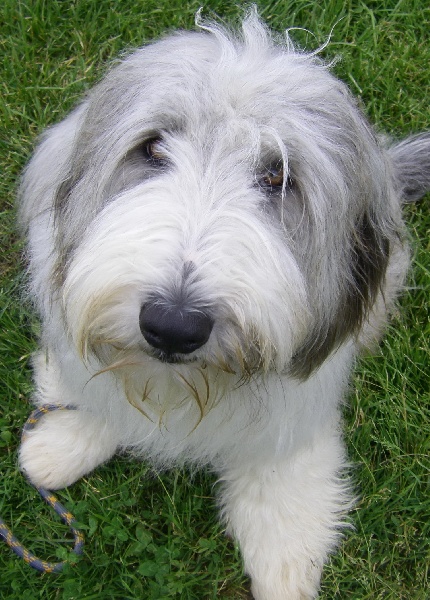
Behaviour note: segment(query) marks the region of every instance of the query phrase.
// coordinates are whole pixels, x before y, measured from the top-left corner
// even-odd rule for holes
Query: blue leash
[[[57,573],[62,570],[67,561],[57,562],[48,562],[40,559],[33,554],[19,542],[5,522],[0,517],[0,535],[12,550],[28,564],[39,572],[46,573]],[[73,551],[76,555],[81,555],[83,551],[84,537],[82,533],[75,527],[76,522],[73,516],[58,500],[52,493],[43,488],[37,487],[36,489],[42,497],[55,511],[69,527],[73,534],[75,541]],[[34,428],[42,416],[55,410],[74,409],[73,407],[58,405],[44,405],[34,410],[31,414],[24,426],[22,436],[24,440],[26,434]]]

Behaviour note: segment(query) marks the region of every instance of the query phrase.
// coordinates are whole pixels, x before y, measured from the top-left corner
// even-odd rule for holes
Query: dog
[[[136,51],[116,64],[66,119],[46,131],[24,173],[19,196],[21,226],[28,240],[29,287],[42,323],[40,349],[34,359],[36,406],[60,402],[71,409],[48,413],[20,446],[20,466],[34,484],[54,490],[71,484],[120,451],[129,451],[162,468],[185,464],[211,468],[219,477],[218,502],[228,532],[238,541],[255,600],[313,599],[317,594],[323,565],[337,546],[353,497],[348,479],[340,411],[357,354],[377,343],[404,282],[410,261],[401,203],[421,198],[430,188],[430,133],[419,134],[395,144],[375,133],[345,85],[334,77],[319,55],[296,49],[290,39],[272,34],[253,8],[236,31],[203,20],[195,32],[177,32]]]

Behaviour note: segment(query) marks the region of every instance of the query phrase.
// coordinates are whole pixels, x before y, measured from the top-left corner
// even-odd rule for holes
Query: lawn
[[[13,205],[19,173],[32,152],[36,136],[47,126],[61,119],[118,54],[143,43],[171,28],[193,27],[195,11],[203,4],[205,14],[217,14],[230,23],[242,13],[241,3],[167,0],[3,0],[0,10],[2,54],[0,220],[1,241],[0,328],[0,458],[1,470],[0,513],[23,541],[44,559],[67,558],[72,542],[67,530],[17,471],[17,455],[20,431],[30,410],[31,384],[30,358],[38,337],[38,323],[21,294],[25,283],[22,244],[15,231]],[[360,498],[351,516],[354,526],[324,572],[322,600],[425,600],[429,598],[430,534],[429,454],[430,438],[429,371],[430,212],[428,199],[406,208],[415,258],[408,287],[381,347],[359,364],[345,411],[345,437],[353,465],[351,470]],[[245,599],[247,583],[236,546],[224,536],[213,501],[215,480],[208,474],[179,471],[157,474],[148,466],[120,456],[58,495],[78,519],[87,539],[83,557],[59,575],[39,575],[0,543],[0,597],[4,600],[88,600]],[[349,85],[379,129],[397,137],[430,127],[429,97],[430,79],[430,8],[427,0],[348,1],[329,0],[258,1],[261,14],[274,29],[301,28],[291,33],[298,43],[316,49],[332,36],[324,55],[328,59],[339,57],[334,69]]]

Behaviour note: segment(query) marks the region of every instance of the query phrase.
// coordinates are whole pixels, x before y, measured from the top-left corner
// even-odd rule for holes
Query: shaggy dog
[[[46,132],[25,172],[21,188],[20,219],[28,237],[31,291],[42,320],[41,349],[35,359],[36,405],[59,402],[74,409],[48,413],[20,447],[20,464],[33,483],[52,489],[67,486],[120,451],[130,450],[162,468],[184,463],[210,467],[220,476],[219,502],[227,530],[239,543],[256,600],[310,599],[317,594],[322,567],[336,544],[351,499],[344,473],[346,463],[339,413],[355,358],[360,349],[376,341],[405,278],[409,260],[401,209],[402,201],[419,198],[430,188],[430,133],[392,145],[376,136],[344,84],[335,79],[317,55],[294,48],[288,36],[274,37],[252,10],[236,34],[214,24],[200,24],[200,32],[179,32],[139,50],[117,64],[66,119]]]

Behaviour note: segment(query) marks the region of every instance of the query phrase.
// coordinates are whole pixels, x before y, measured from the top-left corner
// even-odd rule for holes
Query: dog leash
[[[46,573],[56,573],[60,572],[68,561],[56,562],[49,562],[42,560],[37,557],[21,544],[1,517],[0,520],[0,536],[12,550],[28,564],[39,572]],[[55,511],[61,518],[64,523],[68,525],[74,537],[75,543],[72,551],[77,555],[81,555],[83,551],[84,540],[84,536],[76,527],[76,522],[74,517],[58,500],[52,493],[44,488],[36,487],[37,490],[42,497]],[[42,416],[50,412],[57,410],[74,410],[74,407],[51,404],[41,406],[33,411],[24,426],[21,439],[25,439],[25,435],[34,428]]]

